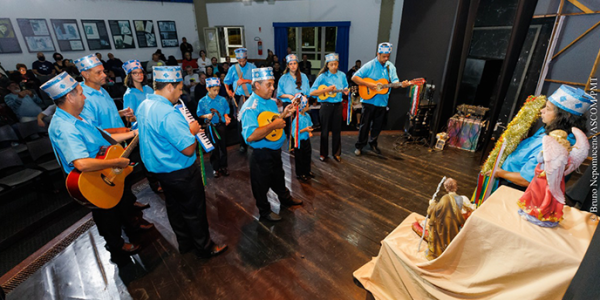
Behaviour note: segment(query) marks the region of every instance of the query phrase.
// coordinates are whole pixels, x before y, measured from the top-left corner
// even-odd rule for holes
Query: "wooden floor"
[[[425,213],[429,200],[443,176],[453,177],[459,182],[459,193],[470,196],[475,184],[479,155],[456,149],[447,149],[442,152],[429,152],[426,147],[413,145],[397,150],[398,132],[386,132],[380,138],[381,155],[377,155],[365,148],[364,155],[359,157],[353,155],[356,132],[342,136],[342,162],[318,160],[319,136],[313,137],[313,171],[318,176],[309,183],[300,183],[295,177],[292,158],[284,152],[283,159],[287,185],[295,198],[303,200],[305,205],[281,210],[282,221],[277,223],[262,223],[257,221],[258,211],[251,193],[247,156],[239,153],[236,146],[229,149],[230,176],[214,179],[210,165],[206,166],[208,175],[206,193],[212,239],[230,245],[225,254],[208,260],[197,260],[193,254],[180,255],[167,219],[163,200],[144,184],[138,185],[138,201],[151,203],[152,207],[145,211],[145,218],[155,223],[156,229],[137,240],[144,248],[129,266],[118,268],[111,263],[95,226],[8,295],[8,299],[226,299],[364,299],[368,294],[353,283],[352,273],[378,253],[381,240],[412,212]],[[270,194],[274,211],[280,212],[275,194]]]

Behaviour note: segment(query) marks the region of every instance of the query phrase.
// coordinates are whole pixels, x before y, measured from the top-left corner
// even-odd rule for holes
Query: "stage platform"
[[[209,222],[213,239],[229,245],[226,254],[207,260],[197,260],[193,254],[179,255],[174,237],[167,220],[162,196],[152,193],[145,180],[135,187],[139,201],[151,204],[151,208],[144,211],[145,218],[156,225],[155,229],[136,240],[144,247],[129,265],[120,268],[110,262],[104,243],[92,221],[84,218],[53,243],[30,259],[0,278],[0,284],[9,290],[8,299],[365,299],[367,293],[353,283],[352,273],[378,253],[383,239],[404,219],[413,212],[424,214],[439,180],[444,176],[454,177],[459,182],[459,192],[469,194],[473,190],[478,169],[479,154],[450,148],[442,152],[428,152],[426,147],[412,146],[396,149],[395,144],[401,132],[384,132],[380,138],[381,156],[366,149],[361,157],[353,155],[356,132],[342,135],[342,162],[318,160],[319,136],[313,136],[313,170],[317,177],[308,183],[300,183],[295,177],[292,158],[284,151],[283,158],[287,184],[293,196],[304,201],[304,205],[281,210],[282,221],[277,223],[262,223],[257,221],[258,211],[251,193],[247,154],[239,154],[237,146],[229,147],[230,177],[212,178],[212,170],[206,157],[207,184],[206,191]],[[280,210],[277,202],[273,201],[274,211]],[[50,257],[47,262],[39,258]]]

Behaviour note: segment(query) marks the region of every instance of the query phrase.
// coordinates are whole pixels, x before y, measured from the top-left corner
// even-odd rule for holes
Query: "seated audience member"
[[[35,92],[33,92],[30,90],[21,90],[18,83],[14,82],[11,82],[8,87],[11,93],[5,96],[5,102],[11,109],[18,118],[20,122],[26,122],[30,121],[37,120],[38,114],[42,112],[42,110],[39,104],[42,104],[42,101]]]
[[[169,56],[166,62],[166,65],[169,66],[179,66],[179,64],[177,60],[174,56],[170,55],[172,56]]]
[[[108,53],[108,57],[109,59],[106,63],[106,65],[108,70],[113,72],[114,75],[119,77],[123,80],[124,80],[126,75],[122,67],[123,63],[119,58],[115,58],[115,57],[112,53]]]
[[[192,66],[188,65],[185,70],[186,70],[186,74],[184,77],[184,87],[187,92],[193,97],[195,88],[198,83],[200,82],[200,78],[199,74],[194,73],[193,70]]]
[[[219,77],[220,79],[220,87],[219,94],[217,95],[224,97],[225,99],[229,99],[229,94],[228,96],[227,90],[224,83],[224,80],[226,76],[226,73],[220,73]]]
[[[64,60],[65,67],[65,71],[71,76],[75,79],[81,82],[83,80],[82,79],[81,75],[76,66],[71,59],[66,59],[68,60]]]
[[[206,56],[206,51],[204,50],[200,50],[199,55],[201,56],[197,59],[198,69],[199,67],[199,72],[204,73],[206,72],[206,66],[210,65],[210,61],[209,60]]]
[[[213,71],[217,76],[218,77],[219,72],[220,74],[220,66],[216,57],[212,57],[211,60],[211,65],[213,69]]]
[[[55,63],[53,64],[55,71],[57,74],[62,72],[65,71],[64,61],[63,60],[63,56],[59,53],[54,53],[53,56],[54,61],[55,59]]]
[[[168,61],[167,60],[166,58],[162,52],[162,50],[161,49],[157,49],[155,53],[159,55],[159,59],[164,62]]]
[[[152,55],[152,59],[147,63],[146,67],[146,71],[149,77],[152,74],[153,70],[152,66],[165,66],[165,62],[159,59],[160,55],[156,53],[155,53]]]
[[[228,71],[230,67],[230,63],[226,62],[224,62],[221,66],[220,72],[218,73],[223,74],[227,75]]]
[[[277,55],[273,55],[273,63],[278,62],[281,64],[281,63]]]
[[[198,66],[196,60],[193,60],[190,52],[186,52],[184,55],[184,59],[182,61],[182,66],[181,64],[182,69],[186,70],[188,66],[191,66],[193,70],[194,69],[198,69]]]
[[[32,63],[32,70],[35,75],[39,77],[37,78],[43,83],[53,77],[56,73],[53,64],[47,61],[46,60],[44,53],[38,51],[37,56],[38,60]]]
[[[56,110],[57,105],[53,104],[52,104],[40,113],[38,114],[37,119],[38,126],[45,128],[49,126],[51,120]]]
[[[196,86],[194,93],[194,99],[196,103],[207,94],[206,83],[206,74],[200,72],[199,77],[200,77],[199,82]],[[194,112],[195,110],[197,108],[194,108]]]
[[[210,65],[206,67],[206,73],[205,73],[207,78],[217,77],[212,66],[211,67]]]
[[[39,91],[39,87],[41,84],[40,80],[34,75],[33,71],[27,69],[26,65],[22,64],[17,64],[16,67],[18,72],[13,73],[10,80],[17,82],[21,88],[30,89],[34,90],[37,92]]]

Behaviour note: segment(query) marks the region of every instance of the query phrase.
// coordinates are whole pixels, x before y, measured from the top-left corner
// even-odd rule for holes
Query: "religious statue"
[[[574,171],[587,157],[590,146],[586,136],[580,129],[573,127],[572,132],[576,139],[575,145],[572,148],[567,138],[567,132],[560,130],[554,130],[548,135],[543,137],[543,149],[538,156],[538,164],[535,170],[535,175],[525,192],[518,202],[520,208],[518,212],[523,218],[530,222],[542,227],[556,227],[563,218],[563,209],[565,201],[565,184],[564,177]]]

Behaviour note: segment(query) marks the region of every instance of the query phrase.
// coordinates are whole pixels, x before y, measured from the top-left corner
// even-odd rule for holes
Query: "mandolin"
[[[356,91],[356,87],[351,87],[350,89],[346,88],[347,89],[336,89],[330,92],[326,93],[324,93],[318,96],[319,100],[327,100],[325,99],[336,97],[338,92],[344,92],[348,91],[349,93],[354,92]],[[317,90],[321,90],[329,88],[329,86],[325,85],[320,85]]]
[[[263,111],[258,115],[257,119],[259,128],[265,126],[269,124],[280,117],[280,115],[276,113],[269,111]],[[283,128],[279,129],[275,129],[264,138],[269,141],[278,141],[281,137],[283,133]],[[298,106],[302,98],[297,96],[302,94],[297,94],[293,100],[291,105]]]
[[[109,168],[97,171],[89,172],[81,172],[74,168],[68,175],[66,181],[67,190],[72,197],[80,201],[85,205],[92,205],[99,208],[108,209],[115,207],[120,201],[124,191],[124,183],[125,179],[133,170],[133,166],[129,166],[125,168]],[[136,136],[125,150],[120,144],[102,147],[95,158],[105,160],[119,158],[127,158],[138,144],[139,135]]]
[[[373,98],[376,94],[388,94],[389,88],[400,87],[402,86],[401,82],[389,83],[389,81],[383,78],[378,80],[374,80],[370,78],[364,78],[363,80],[369,83],[376,83],[378,88],[374,89],[369,88],[361,84],[358,89],[360,97],[365,100],[369,100]],[[409,85],[421,85],[425,83],[425,78],[416,78],[409,81]]]

